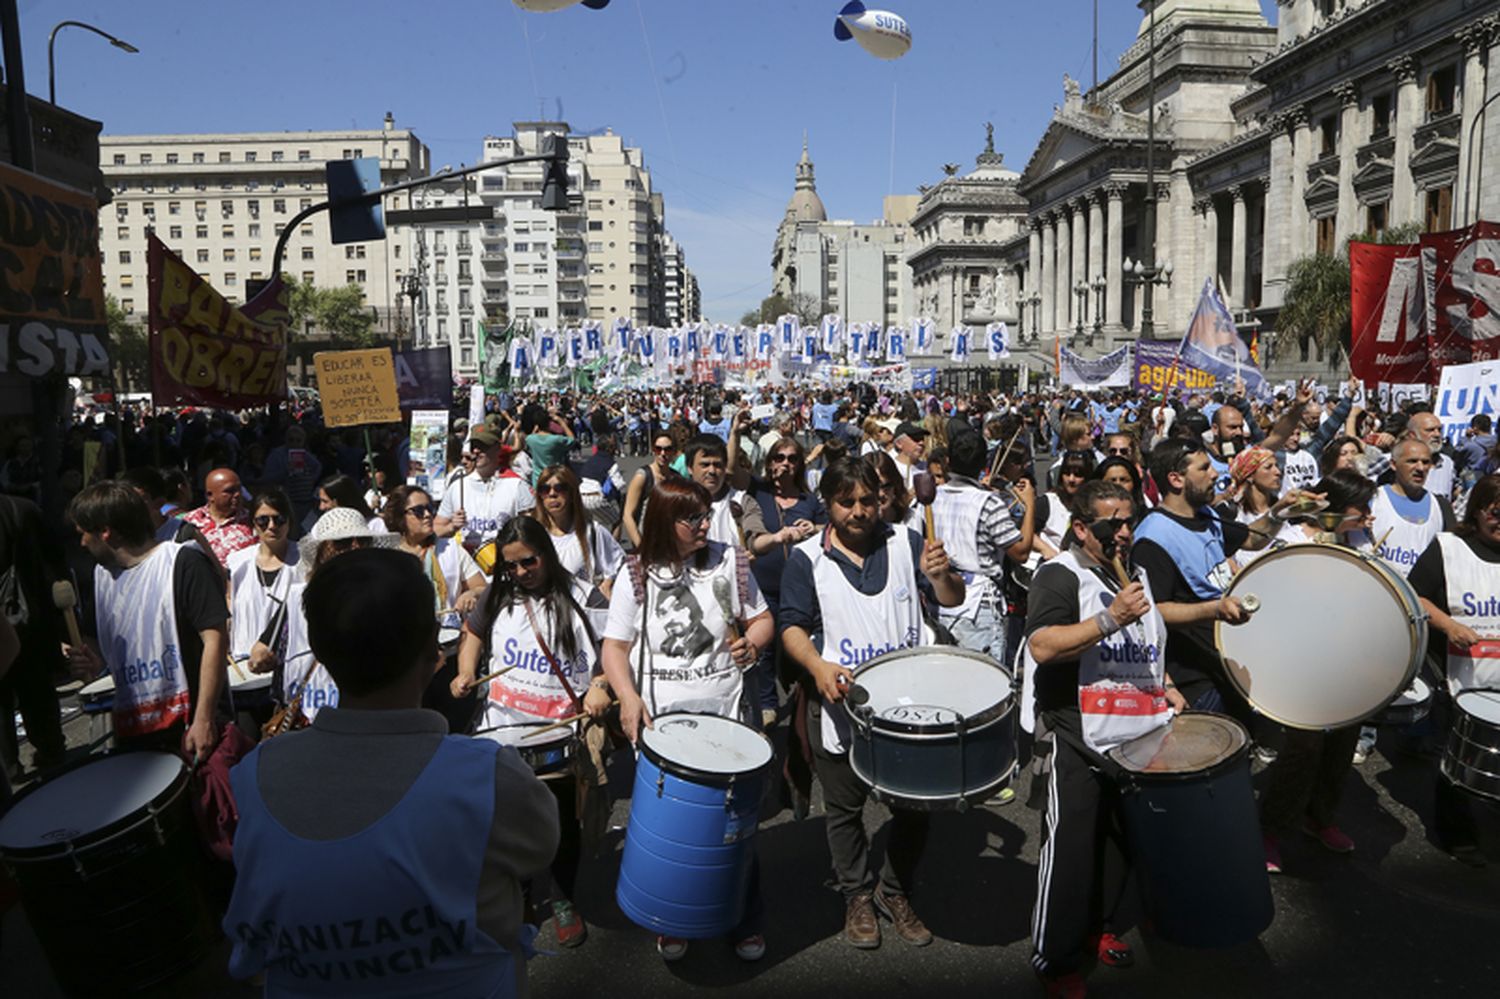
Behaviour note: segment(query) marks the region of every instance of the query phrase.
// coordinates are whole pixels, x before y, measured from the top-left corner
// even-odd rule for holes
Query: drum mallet
[[[52,595],[54,606],[63,613],[71,645],[75,647],[83,647],[84,643],[75,611],[77,600],[76,593],[71,582],[66,580],[53,582]]]
[[[527,733],[527,738],[546,733],[571,725],[585,716],[588,712],[579,712],[570,716],[564,717],[552,723]],[[618,699],[612,699],[609,706],[612,707],[618,705]]]
[[[1023,423],[1014,433],[1003,449],[997,451],[996,459],[991,465],[987,481],[992,484],[1000,469],[1004,467],[1005,462],[1016,441],[1025,428]]]
[[[935,530],[932,507],[936,494],[936,482],[929,473],[919,473],[913,476],[913,485],[916,498],[924,510],[926,529],[929,541],[937,541]]]
[[[721,576],[714,578],[712,582],[712,592],[725,618],[729,639],[731,644],[739,640],[741,635],[734,613],[729,581]]]
[[[475,689],[504,674],[515,668],[515,664],[495,670],[491,672],[475,678],[471,685],[471,689]]]

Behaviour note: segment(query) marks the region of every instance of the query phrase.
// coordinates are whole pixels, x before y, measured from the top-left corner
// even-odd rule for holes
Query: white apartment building
[[[428,148],[409,130],[397,129],[389,113],[381,130],[100,136],[100,167],[114,200],[101,211],[100,237],[106,292],[117,297],[126,312],[144,321],[147,292],[147,233],[152,231],[233,303],[245,300],[249,283],[270,277],[276,239],[299,211],[326,199],[325,161],[380,157],[382,184],[390,184],[429,173]],[[394,337],[399,274],[407,267],[400,239],[335,246],[330,239],[328,215],[320,212],[299,225],[288,241],[282,271],[321,288],[358,284],[378,316],[377,329]]]

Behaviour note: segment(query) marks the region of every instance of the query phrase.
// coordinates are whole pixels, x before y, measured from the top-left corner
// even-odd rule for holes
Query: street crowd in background
[[[24,432],[8,441],[0,469],[0,591],[20,649],[0,684],[0,782],[19,788],[46,780],[68,761],[58,689],[72,677],[115,676],[114,743],[209,757],[233,715],[250,738],[306,731],[264,744],[233,772],[240,821],[234,860],[288,876],[318,876],[329,891],[375,879],[357,892],[373,905],[391,856],[422,871],[433,899],[467,898],[477,938],[425,966],[455,985],[525,987],[526,922],[551,918],[560,945],[583,944],[588,923],[570,899],[581,857],[598,843],[611,794],[604,763],[664,715],[682,710],[734,719],[757,730],[789,727],[785,805],[805,817],[818,781],[835,881],[847,903],[844,937],[859,949],[880,945],[882,920],[908,945],[931,941],[911,891],[926,835],[926,814],[894,807],[883,858],[873,858],[861,815],[870,789],[849,765],[842,701],[859,665],[884,652],[933,642],[957,644],[1013,669],[1035,716],[1021,754],[1052,796],[1033,932],[1033,965],[1050,994],[1079,995],[1088,963],[1130,964],[1130,948],[1098,905],[1101,791],[1091,760],[1148,728],[1080,715],[1078,693],[1111,658],[1097,649],[1151,649],[1137,683],[1150,725],[1188,708],[1224,713],[1244,723],[1271,775],[1259,805],[1266,870],[1280,871],[1283,837],[1304,831],[1334,853],[1358,849],[1339,826],[1338,801],[1349,770],[1375,752],[1433,772],[1434,800],[1425,820],[1436,843],[1465,864],[1484,865],[1475,830],[1485,806],[1437,770],[1459,688],[1500,687],[1497,607],[1458,606],[1455,593],[1500,594],[1500,450],[1489,417],[1478,416],[1456,445],[1426,404],[1357,405],[1358,383],[1321,389],[1308,382],[1264,399],[1234,390],[1160,395],[1128,390],[884,391],[865,384],[749,389],[694,384],[616,393],[503,392],[486,397],[483,421],[454,420],[442,481],[410,486],[404,427],[325,428],[315,401],[238,413],[81,405],[64,437],[58,509],[42,510],[39,456]],[[1432,713],[1379,741],[1368,723],[1308,734],[1260,718],[1229,680],[1210,633],[1251,613],[1226,590],[1264,551],[1314,539],[1311,503],[1345,513],[1336,536],[1408,581],[1430,618]],[[235,975],[293,983],[310,957],[256,927],[336,920],[328,902],[291,902],[243,876],[221,901]],[[403,795],[474,826],[472,858],[415,857]],[[731,942],[747,962],[775,946],[775,914],[762,911],[756,871]],[[528,728],[565,719],[575,746],[563,771],[527,748]],[[50,592],[59,579],[75,584],[85,643],[72,642]],[[183,670],[137,683],[129,670],[170,645]],[[330,866],[318,847],[369,826],[383,832]],[[316,807],[311,770],[326,767],[343,789],[337,809]],[[496,757],[441,738],[449,733],[522,748]],[[689,941],[664,933],[656,941],[664,961],[683,959]],[[435,713],[372,720],[380,709],[419,704]],[[225,691],[256,689],[268,677],[265,700],[230,702]],[[462,788],[433,781],[423,766],[435,757]],[[140,620],[140,606],[171,608],[159,622]],[[17,726],[32,749],[24,767]],[[1130,578],[1108,571],[1123,556]]]

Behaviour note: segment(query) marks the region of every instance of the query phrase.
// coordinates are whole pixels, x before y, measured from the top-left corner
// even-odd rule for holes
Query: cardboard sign
[[[361,350],[318,352],[313,357],[325,426],[332,427],[397,422],[401,420],[400,404],[391,349],[387,348]]]

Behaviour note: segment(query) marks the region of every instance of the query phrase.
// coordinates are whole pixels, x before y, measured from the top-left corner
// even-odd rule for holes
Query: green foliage
[[[740,319],[740,325],[753,326],[763,323],[775,323],[781,315],[792,313],[797,315],[803,326],[817,326],[824,311],[824,304],[814,296],[806,294],[787,296],[777,293],[763,299],[759,309],[746,312]]]
[[[382,342],[375,329],[377,322],[375,313],[365,304],[363,290],[355,283],[335,288],[320,288],[310,283],[304,283],[284,274],[290,293],[289,317],[294,336],[308,329],[326,334],[340,343],[355,347],[375,346]]]
[[[120,391],[144,391],[150,386],[150,368],[148,331],[144,325],[131,320],[114,296],[110,295],[106,297],[106,315],[110,357],[112,362],[115,381]]]
[[[1297,340],[1313,339],[1327,355],[1336,355],[1339,345],[1348,345],[1350,333],[1350,272],[1347,255],[1341,258],[1328,254],[1315,254],[1294,260],[1288,269],[1286,297],[1278,319],[1279,330]]]

